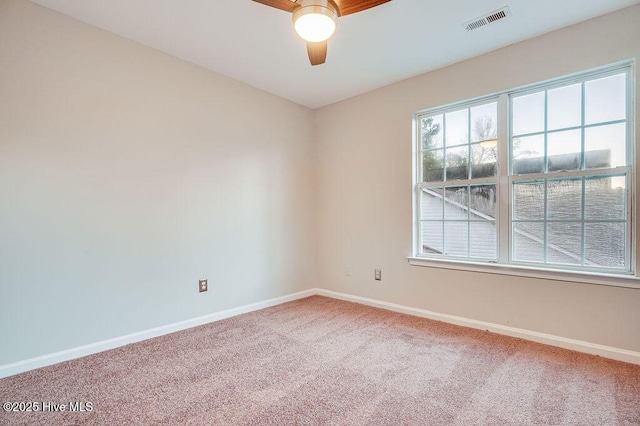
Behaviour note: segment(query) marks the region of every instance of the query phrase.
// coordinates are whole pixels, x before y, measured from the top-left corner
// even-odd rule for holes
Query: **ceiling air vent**
[[[471,31],[495,22],[506,18],[511,16],[511,12],[507,6],[502,8],[485,15],[472,20],[464,24],[466,31]]]

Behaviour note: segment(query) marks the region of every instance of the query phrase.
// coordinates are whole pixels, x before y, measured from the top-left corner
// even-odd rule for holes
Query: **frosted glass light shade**
[[[293,18],[294,28],[300,37],[309,42],[321,42],[327,40],[334,32],[336,28],[337,15],[335,11],[323,6],[307,6],[297,9],[294,13]]]

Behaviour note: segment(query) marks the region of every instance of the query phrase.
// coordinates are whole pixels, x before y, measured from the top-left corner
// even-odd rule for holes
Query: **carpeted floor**
[[[0,413],[0,424],[85,424],[124,425],[144,424],[301,425],[323,424],[350,425],[367,424],[382,425],[640,425],[640,367],[525,341],[317,296],[308,298],[0,380],[0,402],[17,401],[47,402],[49,411],[56,404],[91,403],[92,411],[72,412]]]

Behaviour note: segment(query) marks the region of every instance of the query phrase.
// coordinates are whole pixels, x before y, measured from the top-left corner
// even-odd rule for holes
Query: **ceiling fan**
[[[307,42],[307,51],[311,65],[319,65],[325,63],[327,51],[327,41],[335,30],[338,17],[344,16],[362,11],[385,3],[392,0],[252,0],[259,3],[292,13],[295,31]]]

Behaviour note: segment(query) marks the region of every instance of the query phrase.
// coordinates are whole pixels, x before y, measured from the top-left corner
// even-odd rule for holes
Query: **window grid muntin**
[[[481,146],[486,140],[476,141],[472,142],[472,133],[471,110],[474,108],[486,105],[495,104],[496,112],[498,108],[498,98],[494,96],[489,96],[478,100],[457,104],[447,107],[439,108],[428,113],[424,113],[416,115],[417,127],[417,137],[419,145],[419,160],[418,171],[421,183],[431,183],[455,181],[461,181],[465,179],[448,179],[447,153],[452,150],[462,148],[466,148],[466,180],[483,179],[473,177],[473,152],[472,148],[475,146]],[[467,143],[448,144],[446,135],[448,123],[447,114],[458,112],[464,110],[467,114]],[[422,140],[422,120],[439,117],[437,116],[442,116],[442,146],[425,149]],[[423,162],[426,154],[438,152],[442,151],[443,165],[443,181],[435,180],[425,181],[424,178]],[[496,165],[493,176],[497,176],[498,168],[497,147],[496,150]]]
[[[552,269],[575,269],[564,263],[548,263],[548,223],[581,223],[581,258],[579,270],[605,271],[615,273],[626,272],[630,271],[630,252],[629,248],[630,234],[630,167],[602,169],[596,172],[591,170],[571,172],[563,172],[561,177],[556,174],[537,174],[535,178],[531,176],[518,175],[510,177],[511,199],[515,198],[514,193],[517,183],[544,183],[544,204],[543,219],[515,219],[515,212],[516,204],[511,202],[510,217],[510,230],[511,234],[515,233],[515,223],[538,223],[543,224],[543,262],[537,262],[515,259],[515,248],[514,239],[511,237],[509,263],[516,265],[529,265],[537,267],[543,265]],[[594,264],[586,265],[586,224],[605,224],[609,223],[617,223],[625,225],[625,254],[623,267],[613,268]],[[587,179],[603,179],[624,176],[625,182],[624,207],[623,205],[624,219],[585,219]],[[581,181],[581,209],[580,220],[574,219],[548,219],[548,181],[564,181],[577,178]]]
[[[599,127],[616,124],[625,124],[628,120],[624,119],[615,120],[609,121],[590,124],[586,124],[583,126],[575,126],[563,128],[555,129],[546,131],[533,132],[529,133],[517,134],[513,135],[513,137],[522,137],[537,136],[545,134],[545,133],[550,134],[561,132],[574,130],[578,130],[583,128],[587,129],[590,128]]]
[[[542,84],[526,91],[510,93],[509,110],[510,125],[509,130],[509,171],[511,175],[515,174],[513,156],[515,139],[536,136],[544,136],[544,148],[543,173],[555,173],[549,170],[548,139],[549,134],[577,130],[581,130],[580,170],[586,170],[586,129],[618,124],[628,124],[630,120],[629,101],[630,72],[628,67],[621,69],[614,69],[607,72],[588,75],[560,84],[551,86]],[[625,118],[586,124],[586,86],[588,82],[625,74],[626,96]],[[581,126],[571,126],[548,130],[549,92],[556,89],[577,84],[581,84]],[[515,99],[544,92],[544,127],[542,131],[515,134],[512,127],[514,120],[513,116]],[[626,139],[625,164],[629,164],[629,132],[627,131]],[[517,173],[524,175],[525,173]]]
[[[585,127],[586,123],[586,85],[584,80],[581,84],[581,165],[580,170],[586,170],[586,131]],[[584,215],[584,197],[583,200],[583,209],[582,211]],[[625,156],[625,165],[628,159]],[[583,232],[584,230],[584,224],[583,226]],[[584,252],[583,254],[583,260],[584,258]]]
[[[468,180],[458,181],[454,184],[446,184],[446,182],[434,183],[428,184],[424,183],[420,188],[420,197],[424,196],[424,189],[428,189],[439,194],[437,195],[442,198],[440,219],[424,219],[420,218],[419,222],[420,226],[419,253],[424,254],[425,241],[422,232],[422,225],[428,223],[438,223],[442,225],[442,240],[441,238],[442,255],[448,258],[477,259],[485,261],[495,261],[498,255],[498,222],[497,218],[479,212],[475,214],[479,217],[477,218],[472,217],[471,210],[471,191],[473,187],[484,186],[495,186],[494,195],[496,198],[496,216],[498,208],[497,196],[498,188],[496,179],[491,180],[483,178],[483,182],[479,183],[474,180]],[[495,256],[491,258],[485,257],[472,257],[471,254],[471,223],[482,224],[491,224],[495,227],[496,239]],[[446,223],[467,223],[467,239],[466,256],[446,255],[447,239]],[[465,212],[466,218],[460,219],[447,218],[446,211],[446,192],[447,188],[459,188],[465,186],[467,199],[467,206],[463,206]],[[455,201],[451,201],[450,204],[460,204]],[[419,202],[421,209],[422,203],[421,198]],[[486,215],[486,219],[481,217]]]

